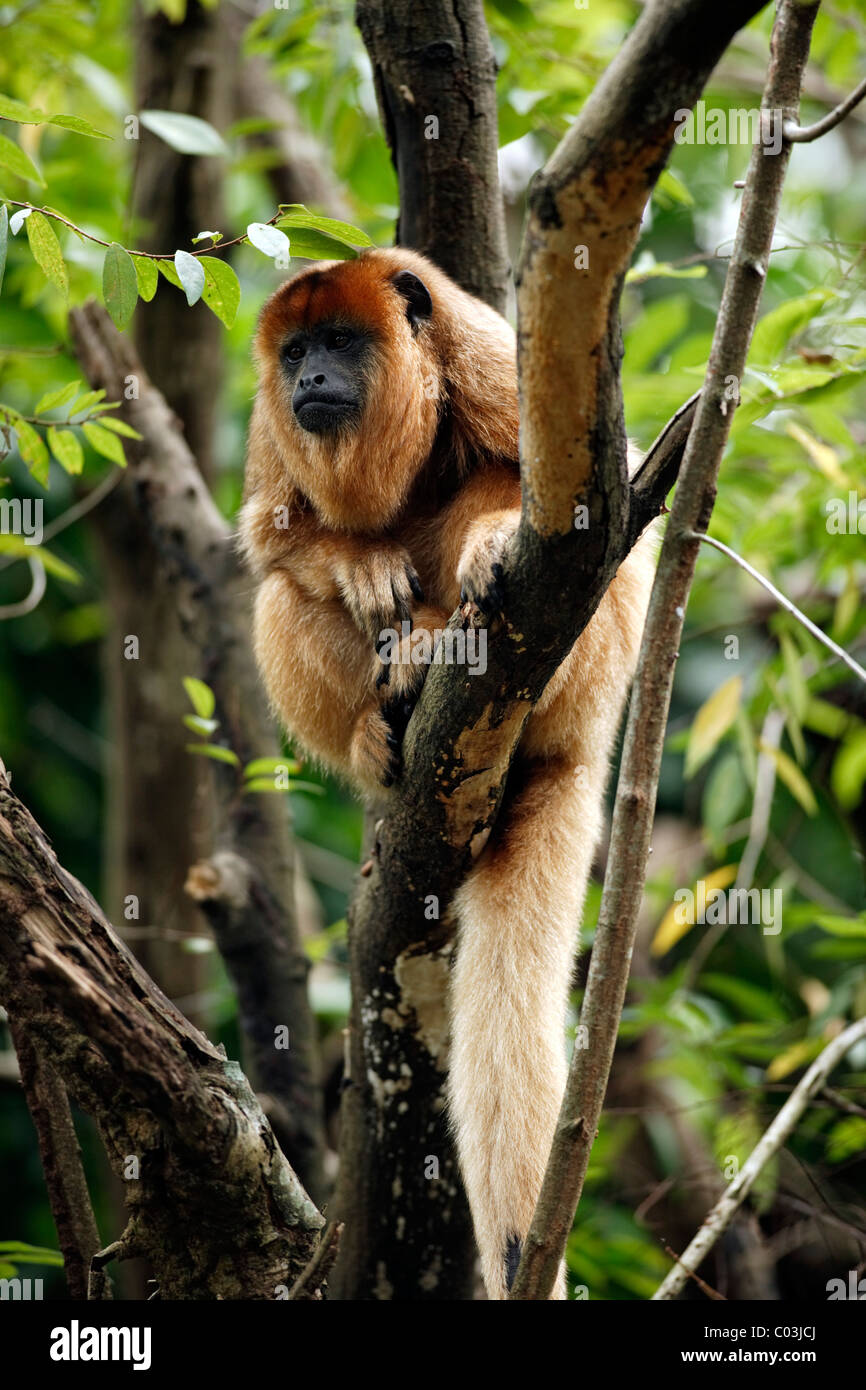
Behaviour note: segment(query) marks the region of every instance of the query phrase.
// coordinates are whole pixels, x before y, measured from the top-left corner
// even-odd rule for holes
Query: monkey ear
[[[406,314],[413,330],[416,331],[421,321],[428,319],[432,316],[433,306],[429,291],[421,279],[408,269],[397,273],[392,279],[392,284],[405,300],[407,305]]]

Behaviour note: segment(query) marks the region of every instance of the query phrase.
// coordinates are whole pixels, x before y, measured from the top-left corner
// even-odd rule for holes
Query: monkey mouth
[[[309,398],[294,404],[295,419],[304,431],[317,435],[334,433],[356,422],[359,416],[359,411],[356,402],[335,396]]]

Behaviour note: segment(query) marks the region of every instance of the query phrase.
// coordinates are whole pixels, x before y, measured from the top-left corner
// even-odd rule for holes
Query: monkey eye
[[[299,362],[305,356],[303,347],[300,343],[295,342],[289,344],[284,350],[284,357],[289,361],[293,363]]]
[[[330,336],[330,348],[339,350],[346,348],[350,343],[352,339],[352,335],[347,330],[337,329]]]

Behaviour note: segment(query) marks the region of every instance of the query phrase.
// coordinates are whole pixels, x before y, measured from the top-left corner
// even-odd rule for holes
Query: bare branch
[[[866,96],[866,78],[864,78],[846,99],[821,119],[810,126],[801,127],[794,121],[785,121],[783,128],[783,133],[786,140],[793,143],[806,143],[821,137],[841,122]]]
[[[70,323],[76,354],[89,381],[122,402],[122,415],[143,437],[127,443],[128,468],[122,507],[140,531],[143,522],[153,539],[158,579],[179,619],[199,674],[214,690],[220,727],[241,763],[279,752],[250,649],[249,586],[238,565],[230,529],[217,509],[166,401],[149,381],[129,340],[118,333],[102,307],[92,303],[71,312]],[[208,916],[237,992],[254,1085],[273,1100],[273,1124],[287,1155],[316,1199],[324,1196],[323,1131],[314,1027],[305,988],[309,964],[298,937],[293,914],[292,857],[284,798],[244,793],[237,770],[208,761],[215,795],[209,799],[210,842],[220,853],[233,855],[245,864],[228,912],[223,892],[198,891],[196,899]],[[275,1028],[289,1027],[290,1047],[275,1047]],[[138,382],[138,398],[127,401],[123,386],[129,376]]]
[[[783,1146],[811,1101],[822,1089],[832,1071],[856,1043],[866,1036],[866,1018],[861,1018],[832,1040],[808,1069],[731,1183],[709,1214],[700,1230],[653,1296],[654,1301],[674,1299],[726,1229],[765,1166]]]
[[[841,647],[837,644],[820,629],[789,599],[783,594],[764,576],[747,562],[744,558],[720,541],[706,534],[695,534],[694,538],[713,547],[731,559],[761,585],[789,613],[825,647],[844,663],[859,679],[866,683],[866,671]]]
[[[284,1157],[245,1077],[161,993],[123,944],[84,887],[59,865],[43,832],[13,793],[4,772],[0,777],[0,991],[15,1021],[43,1060],[49,1056],[76,1102],[95,1119],[113,1171],[125,1182],[132,1221],[123,1242],[151,1260],[164,1298],[273,1299],[276,1286],[294,1283],[311,1256],[315,1233],[324,1223]]]
[[[688,440],[653,590],[631,702],[616,799],[604,889],[581,1016],[589,1047],[575,1050],[547,1172],[511,1298],[546,1299],[552,1289],[580,1195],[605,1093],[623,1008],[645,875],[673,676],[699,543],[695,533],[706,531],[715,495],[716,480],[733,413],[729,381],[741,379],[762,293],[791,146],[770,157],[757,145],[752,154],[734,250],[725,283],[706,378]],[[782,0],[773,33],[771,57],[763,107],[797,117],[800,84],[818,5]],[[549,525],[561,524],[559,488],[543,511]],[[702,25],[721,11],[699,6],[692,17]],[[647,64],[648,80],[656,80],[655,64]]]

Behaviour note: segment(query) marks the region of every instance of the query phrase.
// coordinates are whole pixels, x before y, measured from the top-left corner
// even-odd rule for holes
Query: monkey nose
[[[300,379],[299,385],[302,390],[308,389],[312,386],[321,386],[325,384],[325,377],[324,373],[317,373],[317,374],[304,377]]]

